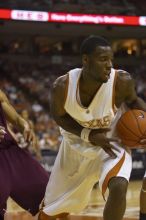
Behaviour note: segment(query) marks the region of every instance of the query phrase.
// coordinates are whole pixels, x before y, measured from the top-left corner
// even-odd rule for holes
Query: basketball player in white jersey
[[[39,220],[47,220],[65,217],[70,213],[77,213],[84,209],[88,203],[93,186],[98,180],[103,196],[104,196],[106,189],[109,188],[109,195],[104,210],[103,216],[104,220],[121,220],[124,214],[126,205],[126,193],[129,179],[132,167],[131,155],[120,142],[116,136],[115,125],[123,111],[122,107],[124,102],[130,108],[138,108],[146,111],[146,104],[136,95],[134,83],[129,73],[121,70],[115,70],[112,66],[113,52],[108,42],[103,38],[95,36],[90,36],[81,44],[82,68],[73,69],[66,74],[58,78],[53,85],[51,104],[50,104],[52,113],[55,120],[60,127],[63,138],[52,172],[51,177],[47,186],[44,201],[44,206],[40,212]],[[142,144],[146,144],[146,140],[142,140]]]

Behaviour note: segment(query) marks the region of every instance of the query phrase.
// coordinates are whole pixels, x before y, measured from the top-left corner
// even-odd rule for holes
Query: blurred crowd
[[[84,13],[111,14],[135,15],[145,15],[146,9],[146,4],[145,0],[138,1],[136,0],[119,0],[121,1],[113,0],[103,0],[105,1],[99,0],[40,0],[42,1],[36,0],[24,0],[26,1],[20,0],[16,0],[12,1],[10,0],[4,1],[6,0],[1,0],[0,3],[0,7],[7,8],[21,9],[30,10],[59,11],[78,12]]]
[[[16,57],[23,60],[25,55],[25,60],[29,60],[31,55],[31,62],[35,61],[39,57],[40,61],[39,65],[45,66],[45,61],[52,63],[57,64],[61,64],[63,60],[63,56],[65,56],[66,62],[69,58],[73,59],[77,58],[74,63],[77,63],[79,52],[80,54],[80,45],[85,36],[69,36],[71,37],[65,36],[62,38],[57,37],[55,38],[46,35],[42,36],[38,34],[39,35],[25,36],[8,36],[10,35],[4,36],[0,36],[0,54],[9,56],[8,54],[12,57],[11,55],[20,55]],[[127,56],[138,57],[146,57],[146,39],[135,39],[131,37],[130,39],[114,39],[113,42],[110,38],[109,40],[112,41],[112,48],[116,57],[120,57],[122,58]],[[53,68],[55,67],[50,67]]]

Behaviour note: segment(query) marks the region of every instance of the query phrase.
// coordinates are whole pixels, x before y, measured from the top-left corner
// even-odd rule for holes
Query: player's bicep
[[[55,91],[57,90],[53,88],[51,92],[50,108],[51,113],[53,117],[57,117],[61,116],[60,117],[65,114],[65,112],[63,104],[61,100],[61,96],[58,91]]]

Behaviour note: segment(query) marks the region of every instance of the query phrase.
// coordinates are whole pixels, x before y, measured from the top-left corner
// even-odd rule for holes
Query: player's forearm
[[[16,111],[10,103],[3,101],[2,104],[3,110],[7,121],[11,123],[14,126],[21,132],[23,132],[23,131],[25,127],[25,126],[29,126],[26,124],[28,124]]]
[[[83,128],[80,124],[79,124],[72,118],[67,114],[65,116],[59,117],[54,117],[54,119],[58,125],[64,129],[65,130],[78,136],[80,136],[81,132]]]
[[[24,129],[30,125],[22,118],[23,117],[18,116],[15,122],[15,125],[20,132],[23,133]]]

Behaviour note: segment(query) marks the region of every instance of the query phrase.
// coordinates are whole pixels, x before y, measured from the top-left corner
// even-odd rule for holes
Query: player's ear
[[[87,65],[89,57],[88,59],[88,56],[85,54],[83,54],[82,57],[82,61],[83,65]]]

